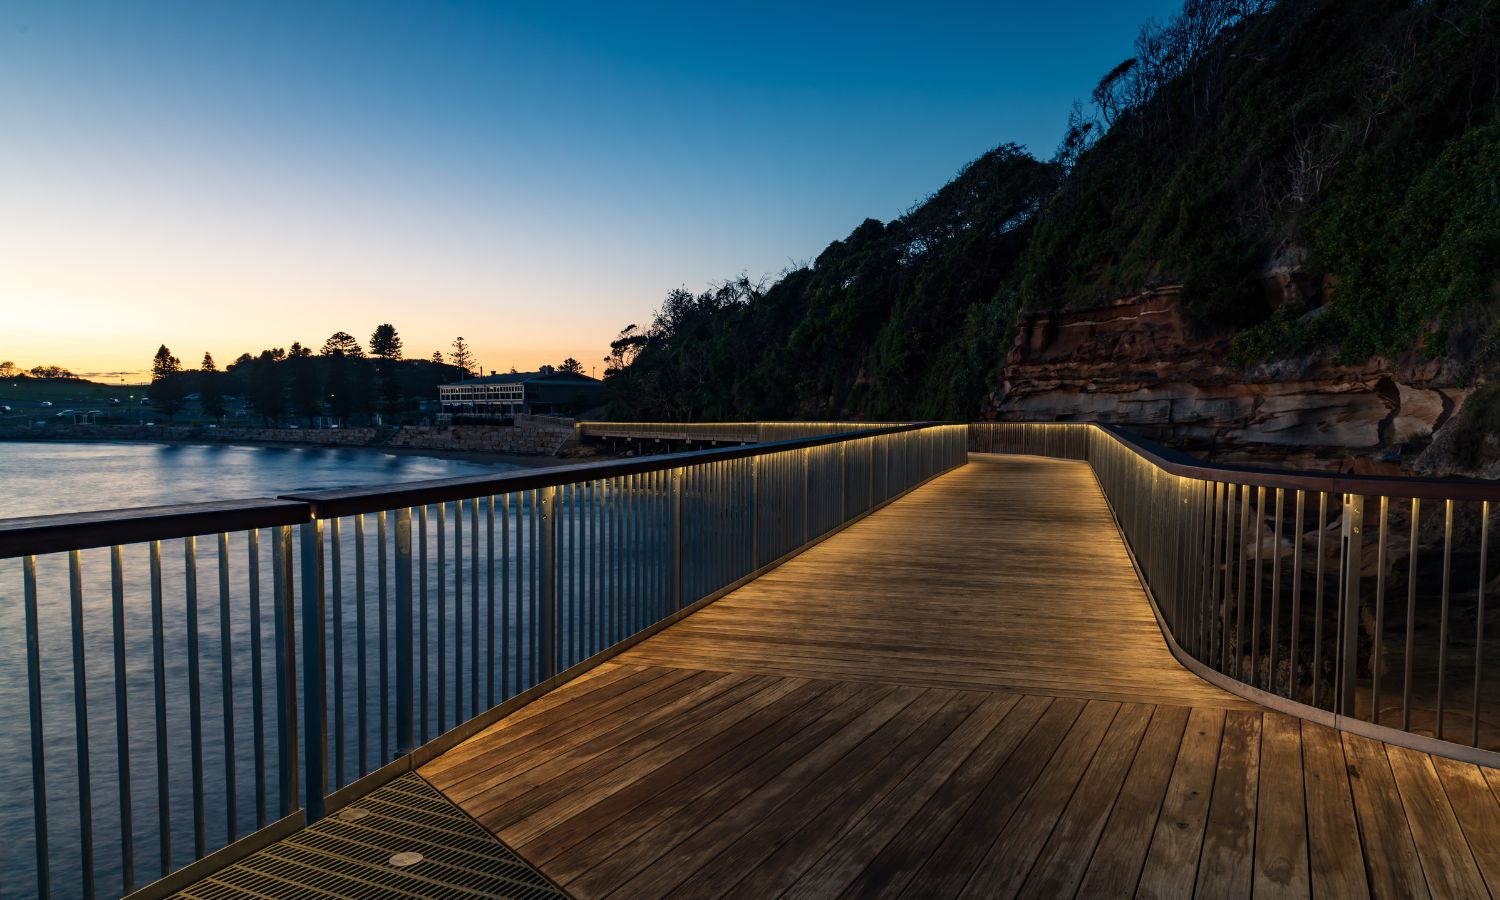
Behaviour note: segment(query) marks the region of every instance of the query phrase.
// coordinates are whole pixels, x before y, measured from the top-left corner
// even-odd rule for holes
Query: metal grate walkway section
[[[283,898],[375,898],[422,897],[445,898],[510,898],[514,900],[566,900],[567,896],[501,842],[482,828],[414,772],[398,779],[323,820],[183,890],[177,897],[199,900],[252,897]]]

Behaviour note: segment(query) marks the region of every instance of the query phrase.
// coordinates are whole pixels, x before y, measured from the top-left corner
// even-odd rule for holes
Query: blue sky
[[[622,324],[645,321],[666,291],[746,272],[757,277],[809,259],[867,217],[892,219],[936,189],[969,160],[1007,140],[1049,157],[1062,133],[1070,103],[1127,54],[1139,23],[1176,7],[1169,2],[929,4],[630,4],[65,2],[0,1],[0,166],[6,174],[0,224],[0,358],[99,372],[140,370],[163,340],[184,360],[321,340],[341,328],[364,338],[381,321],[397,325],[410,355],[428,355],[463,333],[489,368],[528,367],[573,355],[593,368]]]

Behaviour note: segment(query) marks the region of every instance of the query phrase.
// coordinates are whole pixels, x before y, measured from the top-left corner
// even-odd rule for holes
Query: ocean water
[[[400,455],[355,448],[289,447],[134,443],[0,442],[0,518],[279,495],[298,491],[493,473],[517,467],[505,464],[485,465],[457,460]]]

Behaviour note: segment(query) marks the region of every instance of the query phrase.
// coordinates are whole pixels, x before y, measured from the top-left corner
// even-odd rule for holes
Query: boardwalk
[[[517,713],[421,769],[423,776],[557,883],[578,897],[1085,896],[1491,896],[1500,893],[1500,773],[1345,735],[1260,708],[1208,685],[1180,667],[1167,650],[1089,470],[1079,462],[975,456],[972,461]]]

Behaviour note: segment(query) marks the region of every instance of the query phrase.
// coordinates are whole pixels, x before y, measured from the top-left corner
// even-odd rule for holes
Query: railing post
[[[1357,494],[1345,495],[1343,518],[1343,601],[1341,605],[1338,668],[1338,697],[1336,709],[1341,716],[1355,716],[1355,664],[1357,656],[1357,639],[1359,620],[1359,594],[1362,542],[1364,496]]]
[[[671,595],[674,610],[683,609],[683,550],[682,527],[682,469],[673,469],[670,474],[669,484],[670,570],[672,574]]]
[[[541,491],[541,535],[539,567],[541,616],[540,627],[542,678],[550,678],[556,674],[555,663],[556,630],[555,625],[556,597],[556,522],[555,509],[556,487],[546,487]]]
[[[396,759],[414,751],[414,683],[412,649],[412,512],[410,507],[402,507],[396,511],[395,536],[395,583],[396,729]]]
[[[760,535],[759,504],[759,456],[750,457],[751,543],[751,572],[756,571],[760,566],[759,539]]]
[[[301,525],[301,561],[304,688],[303,744],[304,809],[308,823],[316,822],[324,816],[327,772],[326,674],[324,660],[324,558],[321,520],[315,518]]]
[[[291,525],[276,527],[272,541],[273,563],[273,594],[277,699],[279,808],[281,817],[289,815],[296,809],[298,793],[297,706],[293,576],[291,548]]]
[[[803,448],[801,455],[803,466],[803,485],[802,496],[803,500],[802,529],[802,538],[801,545],[806,545],[810,538],[810,525],[809,516],[811,479],[810,478],[810,448]]]

